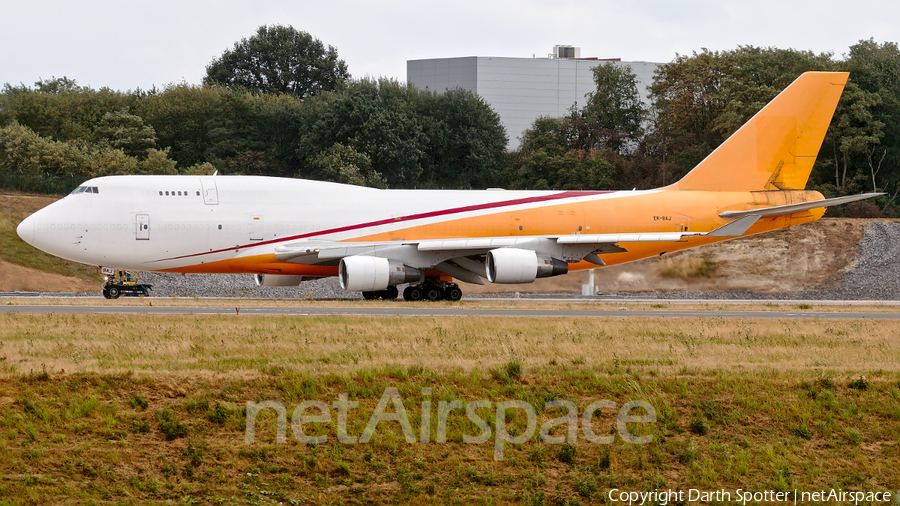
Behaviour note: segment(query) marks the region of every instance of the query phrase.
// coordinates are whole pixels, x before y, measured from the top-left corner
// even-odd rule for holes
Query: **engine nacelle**
[[[299,286],[304,280],[311,279],[305,276],[293,275],[263,274],[255,274],[254,279],[257,286],[269,287]]]
[[[406,266],[400,262],[385,258],[366,256],[351,256],[341,259],[339,267],[339,278],[342,289],[350,291],[378,291],[383,290],[390,286],[413,281],[417,281],[422,278],[423,274],[422,270]]]
[[[568,273],[568,263],[555,258],[544,256],[539,257],[535,251],[513,248],[500,248],[488,252],[486,262],[488,280],[493,283],[509,284],[528,283],[532,282],[537,278],[549,277]]]

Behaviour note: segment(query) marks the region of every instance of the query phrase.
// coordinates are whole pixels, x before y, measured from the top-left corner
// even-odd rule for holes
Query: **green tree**
[[[209,64],[203,83],[213,85],[235,86],[262,93],[287,93],[301,98],[324,91],[336,89],[350,77],[345,61],[339,59],[335,48],[331,46],[326,47],[321,41],[302,31],[297,30],[290,26],[261,26],[253,37],[244,38]]]
[[[125,110],[105,113],[94,129],[94,134],[97,139],[115,149],[121,149],[127,154],[133,156],[145,156],[148,149],[155,147],[157,143],[155,132],[152,126],[146,125],[140,117],[130,114]]]
[[[386,184],[382,175],[372,169],[371,161],[366,154],[358,152],[351,147],[336,142],[331,147],[319,154],[313,162],[314,167],[318,170],[317,179],[347,184],[380,188],[385,188]]]
[[[637,86],[637,77],[629,67],[608,62],[593,68],[593,78],[597,89],[587,95],[587,101],[581,112],[582,119],[591,123],[594,130],[600,130],[607,146],[619,152],[629,144],[636,145],[642,134],[642,122],[644,118],[644,108]]]
[[[14,172],[87,175],[86,167],[90,156],[82,146],[73,141],[58,141],[42,137],[27,127],[14,122],[9,125],[0,129],[0,170]]]
[[[395,188],[410,187],[416,185],[422,172],[422,161],[427,138],[404,97],[408,88],[391,79],[354,81],[347,90],[312,101],[311,109],[320,114],[304,115],[309,124],[302,126],[299,154],[305,167],[301,171],[300,176],[308,177],[314,174],[311,162],[336,143],[340,143],[368,156],[375,171],[383,175],[388,185]]]
[[[742,46],[732,51],[714,52],[705,49],[690,56],[678,55],[673,62],[661,66],[657,71],[653,84],[649,87],[653,104],[654,132],[646,141],[654,142],[658,145],[648,149],[663,160],[679,167],[675,180],[689,171],[803,72],[813,70],[832,70],[834,66],[829,53],[817,54],[806,51]]]
[[[873,109],[882,102],[878,93],[864,92],[854,83],[848,83],[843,93],[827,136],[824,145],[831,145],[834,158],[835,178],[835,185],[840,189],[858,192],[863,188],[848,188],[848,172],[851,179],[859,179],[860,174],[867,176],[859,161],[867,157],[871,149],[880,143],[884,124],[874,118]]]
[[[871,180],[872,187],[891,192],[892,196],[887,205],[895,203],[900,195],[900,48],[896,42],[887,42],[880,44],[870,38],[859,42],[851,47],[843,68],[851,72],[852,81],[863,91],[878,94],[881,102],[872,108],[873,118],[883,124],[882,135],[879,144],[870,146],[864,158],[864,163]]]
[[[200,164],[207,161],[207,151],[212,144],[209,133],[210,123],[213,119],[222,94],[226,91],[208,87],[194,86],[184,83],[168,85],[165,89],[148,93],[137,102],[133,112],[154,128],[158,139],[158,145],[163,148],[170,148],[170,156],[181,164],[186,165]]]
[[[29,128],[40,136],[62,141],[77,140],[92,141],[94,128],[106,113],[130,109],[134,101],[131,96],[104,88],[99,91],[77,85],[74,80],[66,78],[56,78],[37,82],[34,87],[4,85],[0,98],[0,126],[8,125],[14,121]]]
[[[610,188],[616,171],[615,165],[610,161],[618,156],[610,150],[592,147],[592,142],[584,142],[585,136],[572,133],[580,128],[578,122],[584,123],[580,114],[573,108],[568,117],[562,118],[541,117],[536,120],[532,127],[523,133],[522,142],[518,151],[510,154],[503,172],[503,186],[513,189],[572,189],[599,189]]]
[[[427,139],[424,150],[422,186],[453,188],[487,188],[496,184],[499,170],[504,160],[504,154],[508,139],[498,114],[481,98],[466,90],[454,89],[440,94],[428,91],[409,90],[410,97],[415,103],[415,114]]]

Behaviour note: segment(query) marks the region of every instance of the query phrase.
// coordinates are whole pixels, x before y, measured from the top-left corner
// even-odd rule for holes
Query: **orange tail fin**
[[[806,72],[798,78],[676,184],[673,189],[686,190],[729,191],[802,190],[805,186],[849,74],[844,72]]]

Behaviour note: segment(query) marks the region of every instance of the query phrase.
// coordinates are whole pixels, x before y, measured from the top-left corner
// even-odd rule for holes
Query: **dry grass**
[[[52,315],[0,314],[0,338],[3,342],[1,367],[9,375],[41,370],[119,374],[128,371],[149,375],[195,373],[236,374],[242,377],[273,367],[308,374],[345,373],[391,365],[403,367],[425,367],[437,371],[460,370],[465,372],[499,366],[513,353],[531,365],[578,364],[595,368],[607,368],[620,364],[637,364],[669,376],[684,368],[695,370],[749,370],[802,371],[817,370],[856,374],[878,370],[900,372],[900,339],[893,321],[746,320],[726,318],[682,319],[650,318],[571,319],[555,318],[516,319],[489,318],[235,317],[230,316]]]
[[[661,276],[669,278],[691,279],[698,278],[710,278],[717,272],[717,265],[707,257],[698,255],[693,255],[689,256],[680,256],[676,258],[667,258],[660,260],[656,266],[656,270]]]
[[[4,314],[0,319],[0,499],[10,503],[243,503],[264,504],[345,503],[572,504],[602,502],[609,490],[701,489],[800,490],[897,490],[900,486],[900,341],[893,322],[709,319],[558,319],[36,315]],[[255,444],[245,444],[243,407],[247,401],[278,400],[291,410],[303,400],[336,401],[342,392],[359,405],[348,414],[348,433],[360,435],[383,392],[390,386],[398,389],[417,435],[425,386],[433,390],[430,400],[523,400],[535,406],[540,424],[565,413],[544,409],[546,400],[568,399],[581,409],[594,400],[609,399],[619,406],[630,400],[646,400],[657,410],[657,421],[645,429],[655,439],[647,445],[588,443],[581,434],[571,449],[533,439],[521,445],[509,444],[503,462],[492,459],[492,444],[462,444],[461,438],[480,431],[459,412],[448,418],[448,443],[407,444],[397,422],[383,422],[369,444],[339,444],[333,419],[316,433],[330,436],[323,445],[304,445],[289,435],[286,444],[275,443],[272,412],[260,416]],[[595,432],[614,433],[613,418],[594,419]],[[523,430],[524,416],[512,416],[512,433]],[[482,414],[493,429],[497,422],[489,410]]]

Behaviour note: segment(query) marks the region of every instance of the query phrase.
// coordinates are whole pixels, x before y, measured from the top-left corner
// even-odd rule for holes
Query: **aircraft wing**
[[[275,250],[276,260],[318,265],[337,265],[343,258],[353,256],[372,256],[391,259],[417,269],[434,269],[467,282],[484,283],[480,278],[485,276],[485,265],[480,256],[497,249],[506,248],[532,251],[539,255],[570,262],[588,261],[600,265],[605,265],[599,254],[626,251],[617,243],[650,242],[679,242],[691,237],[737,237],[743,234],[759,219],[760,215],[747,215],[709,232],[669,232],[647,233],[591,234],[555,236],[495,237],[455,239],[379,242],[351,242],[299,241],[277,246]]]

